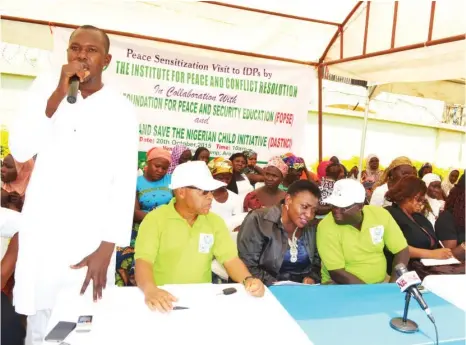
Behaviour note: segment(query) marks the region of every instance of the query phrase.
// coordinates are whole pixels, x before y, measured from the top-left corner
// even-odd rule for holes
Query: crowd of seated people
[[[236,281],[247,274],[250,294],[260,294],[261,284],[268,286],[280,281],[290,281],[308,284],[348,284],[393,282],[396,278],[391,268],[398,263],[404,263],[423,277],[430,274],[464,273],[464,215],[465,201],[464,172],[452,168],[444,178],[432,173],[432,166],[426,162],[418,172],[408,157],[397,157],[384,172],[379,168],[379,158],[373,154],[366,158],[366,166],[359,177],[357,166],[347,171],[337,157],[320,163],[315,175],[301,158],[291,153],[273,157],[263,166],[259,167],[257,153],[253,151],[237,152],[227,159],[223,157],[211,157],[208,149],[201,147],[194,152],[179,144],[170,151],[156,147],[147,152],[145,166],[137,178],[133,224],[130,246],[117,249],[116,285],[121,286],[140,286],[146,295],[146,301],[153,309],[168,310],[175,297],[157,286],[165,284],[222,281]],[[21,211],[25,191],[34,163],[17,164],[11,156],[6,156],[2,166],[2,206]],[[17,244],[14,237],[2,262],[2,290],[12,274]],[[457,258],[461,263],[457,264],[424,267],[420,259],[441,259]],[[214,279],[218,269],[223,271],[221,280]]]

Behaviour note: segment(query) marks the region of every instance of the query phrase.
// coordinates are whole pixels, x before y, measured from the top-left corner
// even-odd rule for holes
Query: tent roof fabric
[[[1,15],[75,25],[91,24],[107,30],[123,32],[240,52],[244,52],[314,65],[324,62],[331,73],[379,83],[398,81],[410,82],[459,78],[466,77],[464,62],[466,57],[465,41],[466,23],[463,18],[466,8],[466,3],[462,0],[436,1],[396,2],[326,1],[292,0],[243,0],[208,2],[182,1],[83,1],[78,7],[74,1],[55,0],[25,1],[2,0]],[[412,48],[405,51],[406,46],[417,45]],[[435,40],[445,40],[438,45]],[[395,48],[403,51],[393,52]]]

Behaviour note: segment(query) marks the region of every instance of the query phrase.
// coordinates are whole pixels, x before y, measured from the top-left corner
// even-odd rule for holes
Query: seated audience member
[[[139,225],[150,211],[162,205],[168,204],[173,196],[172,192],[169,188],[171,181],[171,175],[167,173],[171,160],[170,152],[161,148],[154,147],[147,152],[146,164],[144,174],[137,179],[133,231],[132,232],[130,246],[123,248],[117,248],[116,263],[117,270],[116,273],[116,285],[121,286],[133,286],[135,282],[133,269],[134,267],[134,247],[138,232]]]
[[[313,178],[307,168],[303,158],[298,157],[291,153],[287,153],[281,156],[283,161],[288,167],[288,172],[282,183],[279,187],[282,190],[286,192],[291,184],[301,179],[302,174],[304,173],[309,181],[312,181]]]
[[[445,209],[439,216],[435,224],[435,231],[438,238],[441,241],[445,248],[450,248],[457,259],[463,261],[465,260],[465,176],[463,173],[456,186],[451,191],[445,205]]]
[[[384,253],[385,245],[394,256],[393,267],[399,263],[408,264],[409,258],[409,253],[406,241],[403,234],[391,215],[383,208],[371,206],[364,206],[365,194],[365,189],[359,182],[349,179],[344,179],[335,183],[333,193],[324,202],[333,205],[332,212],[325,217],[319,224],[317,232],[317,246],[322,262],[322,283],[332,282],[339,284],[370,284],[384,282],[386,277],[387,263]],[[397,278],[394,273],[389,282],[394,282]]]
[[[327,176],[326,175],[326,169],[330,164],[334,164],[330,161],[323,161],[321,162],[320,162],[317,168],[317,177],[319,181],[321,181],[323,177]]]
[[[350,178],[354,180],[358,180],[359,170],[358,166],[353,166],[349,172],[347,178]]]
[[[420,169],[419,169],[418,173],[418,177],[421,179],[427,174],[432,173],[433,169],[432,165],[429,163],[424,163]]]
[[[253,211],[245,218],[238,236],[237,244],[240,257],[254,276],[259,278],[268,286],[278,281],[293,281],[308,284],[320,283],[320,262],[316,245],[316,229],[309,224],[314,216],[320,193],[317,185],[311,182],[302,180],[293,183],[289,188],[283,203],[267,208]]]
[[[209,163],[210,157],[210,152],[207,148],[203,147],[199,147],[195,152],[195,153],[192,159],[194,161],[203,161],[207,164]]]
[[[341,165],[342,164],[332,163],[326,167],[326,171],[325,176],[322,177],[319,186],[321,192],[321,196],[319,200],[319,204],[316,213],[318,218],[324,218],[321,217],[331,212],[332,206],[324,203],[323,200],[327,198],[332,194],[335,182],[344,178],[344,172]]]
[[[370,205],[379,206],[390,206],[391,204],[387,199],[386,201],[385,195],[390,188],[403,177],[409,175],[414,175],[414,172],[412,164],[409,158],[401,156],[392,161],[388,168],[383,172],[382,176],[377,183],[374,184],[373,188],[373,192],[370,201]]]
[[[20,163],[15,160],[11,154],[8,154],[4,159],[1,166],[1,180],[3,184],[1,188],[1,206],[10,208],[10,206],[16,210],[21,211],[24,200],[25,193],[34,167],[34,160],[31,159],[23,163]]]
[[[254,186],[259,182],[264,182],[264,178],[265,180],[263,169],[258,166],[257,163],[257,153],[250,149],[248,150],[243,152],[243,153],[247,160],[247,164],[243,171],[243,172],[247,177],[252,185]]]
[[[1,190],[1,206],[16,211],[21,212],[25,198],[26,191],[34,166],[34,158],[22,163],[17,162],[10,153],[3,159],[1,170],[1,180],[3,184]],[[12,298],[12,292],[14,285],[14,274],[18,253],[18,245],[19,241],[17,233],[11,239],[7,246],[6,252],[1,261],[1,290],[10,298]]]
[[[225,185],[213,191],[213,195],[212,206],[210,211],[220,216],[226,222],[228,227],[229,220],[233,217],[243,213],[242,208],[242,204],[239,199],[238,195],[228,190],[226,187],[231,181],[233,174],[233,170],[232,163],[222,157],[218,157],[211,160],[208,165],[214,179],[225,184]]]
[[[439,176],[433,173],[429,173],[424,175],[422,179],[425,183],[427,188],[426,197],[426,201],[424,213],[427,218],[431,223],[433,227],[439,215],[443,211],[445,203],[443,199],[443,193],[441,187],[441,180]]]
[[[332,163],[337,164],[341,164],[341,165],[343,169],[345,179],[346,178],[348,174],[348,172],[345,166],[342,164],[341,163],[338,157],[334,156],[333,156],[328,160]]]
[[[451,249],[442,247],[429,220],[421,213],[424,206],[426,191],[427,190],[425,182],[415,176],[407,176],[402,179],[387,192],[387,198],[394,204],[387,209],[400,227],[409,246],[410,259],[408,269],[416,271],[421,279],[430,274],[453,273],[464,272],[464,265],[460,265],[436,266],[427,267],[421,264],[420,259],[448,259],[453,257]]]
[[[185,162],[191,161],[192,157],[192,154],[189,148],[183,145],[178,145],[174,146],[171,152],[171,162],[167,172],[168,174],[172,174],[175,168],[180,164],[187,163]]]
[[[372,193],[374,185],[379,181],[382,176],[383,172],[379,168],[379,157],[373,154],[370,154],[366,159],[366,166],[365,170],[361,174],[361,182],[368,193],[369,197]]]
[[[279,189],[280,184],[282,183],[288,172],[288,167],[280,157],[272,157],[265,168],[263,169],[265,178],[265,185],[246,195],[243,205],[243,211],[247,212],[261,208],[268,207],[279,204],[281,200],[283,200],[285,196],[285,192]]]
[[[254,188],[251,184],[248,178],[244,173],[245,168],[247,163],[247,157],[242,153],[235,153],[228,159],[232,162],[233,168],[233,176],[229,184],[227,185],[227,189],[238,195],[242,204],[246,195],[250,192],[254,190]]]
[[[12,304],[7,295],[2,290],[1,297],[1,339],[0,343],[3,345],[19,345],[24,344],[25,334],[26,336],[26,330],[21,318],[21,316],[16,313]],[[0,207],[0,234],[2,238],[11,238],[17,235],[17,232],[20,226],[20,213],[6,208]],[[5,278],[3,262],[2,260],[1,280],[2,284],[2,289],[8,278]]]
[[[455,184],[458,180],[460,173],[458,169],[452,168],[451,168],[448,173],[444,178],[441,184],[442,190],[444,194],[445,197],[448,197],[451,190],[455,185]]]
[[[224,266],[230,278],[236,282],[242,282],[249,293],[255,296],[264,296],[264,286],[260,280],[253,277],[244,264],[238,257],[236,248],[224,221],[217,215],[210,212],[213,197],[212,192],[225,184],[214,179],[204,162],[189,162],[179,165],[174,171],[170,188],[174,191],[175,197],[168,205],[161,206],[147,215],[141,224],[135,250],[136,267],[135,271],[137,284],[144,293],[146,304],[152,309],[163,311],[170,311],[177,298],[157,286],[168,284],[182,284],[211,283],[212,279],[211,264],[214,256],[218,262]]]

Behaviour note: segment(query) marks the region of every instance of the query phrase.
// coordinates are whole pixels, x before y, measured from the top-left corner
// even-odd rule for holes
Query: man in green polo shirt
[[[387,261],[383,251],[385,246],[394,256],[393,267],[400,263],[407,265],[409,260],[409,252],[407,242],[399,227],[387,210],[377,206],[364,206],[365,194],[365,189],[359,182],[351,179],[344,179],[335,183],[332,195],[322,201],[333,206],[331,212],[318,224],[317,237],[317,246],[322,262],[322,283],[332,282],[339,284],[370,284],[383,282],[386,276],[387,268]],[[396,273],[394,269],[390,282],[396,282]]]
[[[173,171],[170,188],[174,191],[175,198],[167,205],[162,206],[146,215],[139,229],[135,247],[135,274],[137,283],[145,295],[146,304],[152,309],[163,311],[170,311],[176,298],[166,291],[156,287],[167,284],[179,284],[210,283],[212,275],[211,264],[214,257],[224,266],[230,278],[234,281],[243,283],[246,289],[251,295],[261,297],[264,293],[264,285],[259,279],[253,278],[245,265],[238,257],[236,246],[222,218],[210,212],[213,196],[212,191],[226,185],[214,179],[205,163],[201,161],[183,163]]]

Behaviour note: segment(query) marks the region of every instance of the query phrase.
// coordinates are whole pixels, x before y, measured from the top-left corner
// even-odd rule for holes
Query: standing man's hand
[[[96,301],[102,298],[102,290],[106,288],[108,267],[114,250],[115,244],[107,242],[102,242],[98,249],[75,265],[71,266],[72,269],[80,269],[87,266],[87,274],[81,289],[81,295],[84,294],[91,280],[93,281],[93,300]]]
[[[255,297],[263,297],[263,296],[265,292],[265,287],[261,280],[256,278],[251,277],[245,279],[244,284],[246,291],[250,294]]]
[[[58,85],[57,87],[48,100],[45,112],[47,117],[51,118],[52,117],[67,94],[69,88],[70,80],[73,76],[77,76],[81,82],[85,81],[90,75],[89,66],[84,62],[76,61],[76,60],[62,66],[62,69]]]

